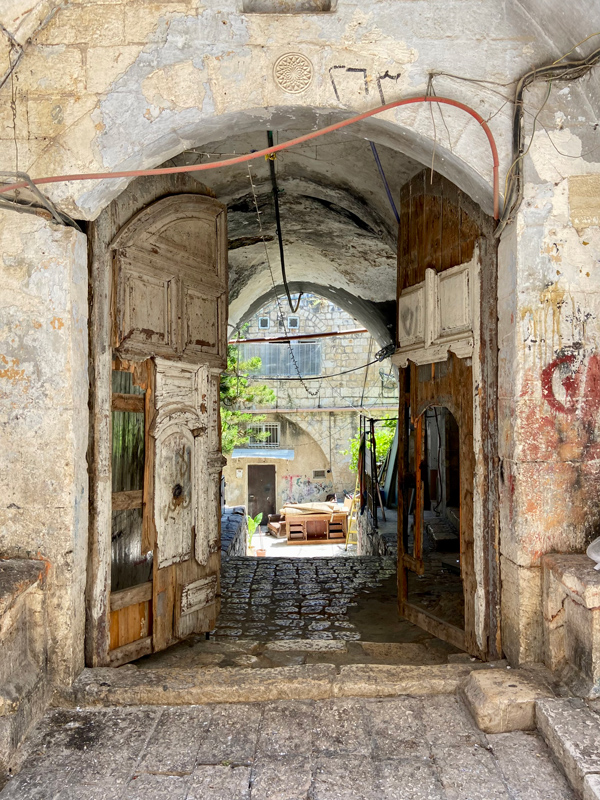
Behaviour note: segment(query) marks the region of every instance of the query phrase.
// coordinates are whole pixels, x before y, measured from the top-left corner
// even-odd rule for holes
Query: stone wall
[[[52,688],[47,674],[48,666],[48,626],[46,594],[46,563],[40,560],[18,559],[0,560],[0,789],[3,783],[4,774],[8,773],[14,753],[30,728],[37,723],[44,713],[52,693]]]
[[[536,137],[526,163],[525,198],[515,222],[503,235],[499,257],[499,444],[501,463],[500,495],[503,645],[511,661],[542,661],[543,648],[541,604],[542,590],[541,557],[547,553],[581,553],[600,532],[600,449],[600,328],[600,297],[596,271],[600,253],[599,167],[575,156],[581,145],[573,133],[562,134],[562,149],[575,155],[550,162],[547,135]]]
[[[222,508],[221,523],[221,551],[222,557],[241,556],[245,556],[248,531],[248,527],[245,507],[241,506],[231,507],[226,506]]]
[[[398,397],[397,372],[388,358],[365,369],[358,369],[328,380],[308,382],[310,394],[300,381],[274,380],[264,376],[258,371],[256,380],[272,389],[276,395],[271,407],[284,409],[295,408],[368,408],[372,406],[388,406],[394,416]],[[288,333],[297,335],[338,331],[350,331],[363,327],[356,319],[327,299],[306,293],[302,298],[296,315],[291,313],[286,297],[281,297],[279,303],[272,301],[264,306],[247,321],[248,327],[245,336],[250,339],[282,336]],[[321,375],[333,374],[356,368],[373,361],[380,346],[369,332],[320,339],[321,359]],[[299,324],[297,329],[288,329],[288,318],[297,315]],[[268,329],[258,328],[259,318],[267,318],[271,321]],[[284,325],[280,324],[279,316],[283,312]],[[269,345],[281,347],[285,345]]]
[[[86,453],[88,441],[88,327],[87,251],[85,236],[72,228],[50,223],[41,217],[0,210],[0,427],[2,442],[0,452],[0,556],[43,559],[47,565],[47,593],[49,633],[48,668],[52,679],[68,683],[83,667],[88,504],[88,486]]]

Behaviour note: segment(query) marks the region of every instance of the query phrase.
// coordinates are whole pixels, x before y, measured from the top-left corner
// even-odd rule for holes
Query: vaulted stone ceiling
[[[382,343],[389,340],[387,305],[395,300],[397,222],[369,141],[348,131],[338,132],[278,154],[276,164],[287,277],[296,290],[313,291],[328,297],[370,327]],[[257,160],[248,167],[222,169],[198,175],[228,207],[230,287],[230,322],[234,326],[268,298],[272,298],[273,281],[281,291],[281,271],[269,166],[265,160]],[[248,135],[232,137],[182,154],[173,161],[178,164],[217,160],[232,154],[246,153],[267,147],[266,132],[260,131]],[[401,185],[423,167],[418,161],[386,146],[377,145],[377,153],[397,209]],[[276,142],[302,135],[307,129],[287,129],[276,133]],[[256,193],[260,222],[251,186]]]

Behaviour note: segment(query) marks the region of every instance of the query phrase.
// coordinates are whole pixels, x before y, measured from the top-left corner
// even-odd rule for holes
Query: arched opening
[[[472,529],[472,519],[467,518],[473,509],[464,507],[463,497],[466,475],[462,475],[463,485],[461,492],[460,427],[450,409],[443,406],[429,406],[414,423],[409,421],[407,453],[406,479],[404,483],[404,513],[402,521],[403,550],[420,565],[417,572],[409,571],[407,575],[406,602],[464,632],[464,594],[461,574],[462,544],[466,537],[460,533]]]
[[[270,303],[284,303],[277,314],[293,315],[282,292],[318,296],[351,316],[355,325],[367,328],[378,348],[396,344],[395,366],[400,370],[400,416],[416,414],[417,404],[452,408],[452,389],[429,379],[425,395],[416,390],[424,373],[439,377],[454,370],[470,375],[462,384],[461,414],[454,414],[463,431],[463,415],[479,413],[478,404],[491,403],[493,381],[479,379],[480,393],[474,397],[472,371],[480,377],[482,358],[493,376],[494,351],[495,255],[490,243],[491,221],[473,200],[440,175],[429,181],[415,156],[419,149],[405,144],[405,134],[387,122],[372,121],[353,131],[331,135],[317,143],[277,155],[275,188],[267,161],[231,173],[225,168],[202,175],[209,187],[192,176],[142,178],[117,197],[93,225],[95,297],[110,297],[116,280],[116,308],[102,308],[96,329],[103,331],[95,346],[95,374],[107,373],[106,332],[117,323],[115,354],[119,359],[166,359],[197,364],[204,358],[213,383],[225,364],[225,341]],[[133,224],[142,232],[148,210],[164,202],[177,217],[179,205],[210,196],[228,208],[229,318],[223,315],[221,288],[209,280],[194,294],[184,287],[175,301],[170,281],[187,281],[171,266],[160,265],[156,257],[164,253],[175,264],[184,253],[211,254],[210,235],[201,243],[192,221],[157,244],[155,229],[147,228],[147,249],[152,267],[131,305],[131,288],[118,288],[118,273],[106,272],[111,242],[117,242],[117,262],[134,259],[129,274],[139,277],[139,246],[122,245],[121,232]],[[399,548],[397,604],[404,618],[456,646],[482,656],[495,651],[489,647],[489,613],[487,568],[478,574],[472,550],[461,566],[466,607],[461,638],[454,634],[455,623],[441,617],[435,624],[421,616],[408,575],[415,557]],[[204,140],[173,157],[171,164],[189,164],[265,147],[266,134],[251,118],[233,135]],[[439,275],[438,298],[446,291],[450,315],[436,335],[417,327],[407,333],[407,319],[425,315],[425,309],[411,304],[432,274]],[[489,465],[495,444],[491,433],[464,442],[470,453],[470,476],[478,502],[495,491]],[[361,514],[359,540],[366,544],[369,557],[392,559],[380,531],[377,508]],[[323,407],[335,410],[333,394],[325,403],[306,392],[307,407],[278,407],[279,414],[298,414],[287,428],[299,427],[300,412],[325,417]],[[175,580],[169,607],[176,607],[204,577],[185,575]],[[249,466],[267,466],[273,461],[263,454],[255,464],[229,465],[247,493],[242,505],[250,506]],[[312,630],[309,638],[349,638],[350,629],[322,624]],[[326,455],[337,434],[310,422],[311,435]],[[479,197],[470,169],[450,158],[443,169],[460,169],[463,184]],[[288,111],[280,113],[276,137],[291,138],[296,132]],[[332,465],[316,463],[299,478],[314,486]],[[214,630],[220,590],[215,584],[213,609],[196,632]],[[299,476],[275,464],[265,485]],[[339,386],[335,403],[360,408],[348,387]],[[152,623],[158,619],[160,586],[154,574]],[[209,430],[212,472],[218,472],[215,431]],[[406,472],[399,468],[399,505],[406,501]],[[295,125],[307,126],[313,113],[303,109],[294,116]],[[185,424],[193,436],[205,426],[190,415]],[[488,519],[477,546],[487,559]],[[97,407],[106,403],[106,390],[94,387]],[[455,485],[444,483],[445,503],[454,499]],[[185,625],[175,634],[163,634],[162,644],[169,643],[185,632]],[[279,201],[281,244],[274,208],[275,192]],[[138,314],[139,319],[128,333],[122,323]],[[280,259],[282,247],[288,281],[284,285]],[[216,545],[207,539],[207,565]],[[216,498],[212,477],[205,498]],[[206,530],[219,523],[205,515]],[[354,486],[330,486],[334,494]],[[199,546],[199,523],[196,519],[194,541]],[[337,368],[333,362],[322,367],[325,374]],[[159,331],[154,326],[159,316],[165,322]],[[467,469],[468,458],[461,455],[461,469]],[[412,405],[406,401],[411,391],[417,392]],[[97,452],[103,450],[97,425]],[[154,464],[155,486],[162,482]],[[485,300],[487,311],[483,320],[480,304]],[[341,340],[340,347],[351,348],[353,342]],[[400,436],[396,450],[402,455],[403,442]],[[175,277],[160,278],[165,269]],[[494,499],[486,506],[495,514]],[[216,307],[218,315],[206,326]],[[213,137],[225,128],[212,128]]]

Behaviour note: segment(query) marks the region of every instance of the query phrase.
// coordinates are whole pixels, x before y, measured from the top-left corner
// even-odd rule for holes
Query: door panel
[[[163,199],[138,214],[115,239],[113,333],[116,373],[112,386],[113,486],[113,583],[109,599],[110,629],[108,663],[117,665],[172,644],[190,633],[214,629],[219,609],[220,573],[220,485],[223,460],[220,450],[219,382],[226,355],[226,236],[224,207],[209,197],[182,195]]]
[[[248,500],[249,514],[253,517],[262,512],[263,515],[261,524],[266,523],[269,514],[274,514],[276,497],[275,490],[275,465],[248,465]]]

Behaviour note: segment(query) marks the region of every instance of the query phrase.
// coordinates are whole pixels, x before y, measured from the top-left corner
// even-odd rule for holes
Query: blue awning
[[[290,460],[294,459],[294,449],[264,448],[235,448],[232,454],[232,458],[264,458]]]

